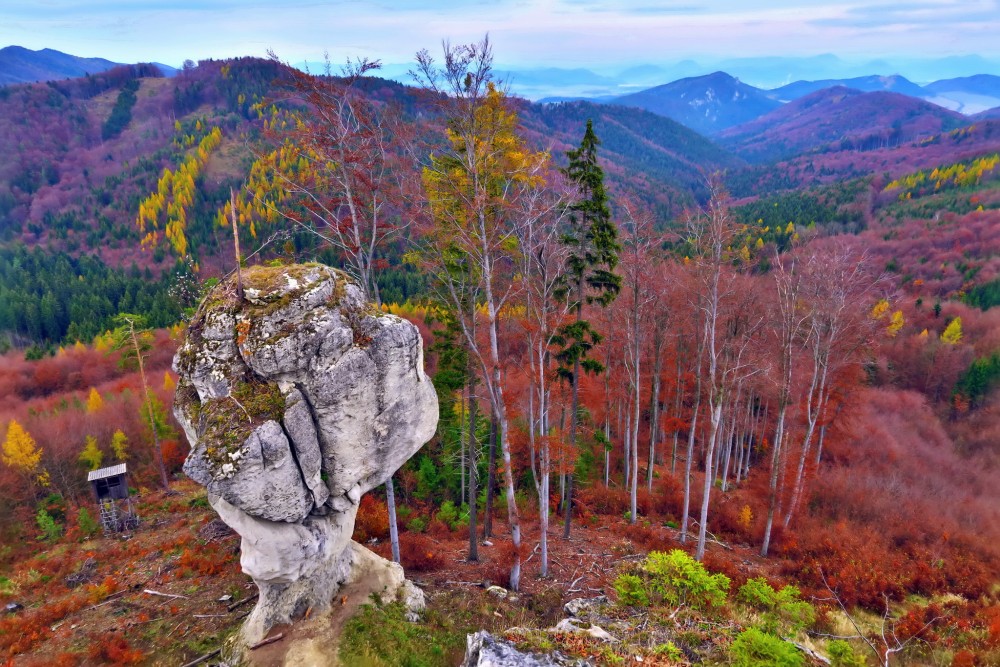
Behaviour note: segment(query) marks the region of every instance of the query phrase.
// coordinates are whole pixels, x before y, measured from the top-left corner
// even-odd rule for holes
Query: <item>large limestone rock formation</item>
[[[202,303],[173,362],[179,379],[174,411],[193,449],[183,468],[190,478],[207,487],[211,505],[242,538],[241,566],[260,588],[259,602],[243,628],[242,641],[249,645],[261,640],[272,626],[327,607],[341,584],[352,577],[351,569],[359,562],[358,548],[350,542],[361,495],[382,484],[433,435],[439,415],[436,394],[423,369],[422,341],[415,325],[366,304],[359,288],[340,272],[318,264],[277,267],[253,267],[244,272],[245,300],[238,300],[233,279],[219,284]],[[422,600],[418,590],[407,584],[404,592],[417,607]],[[402,586],[401,572],[392,578],[393,586]]]

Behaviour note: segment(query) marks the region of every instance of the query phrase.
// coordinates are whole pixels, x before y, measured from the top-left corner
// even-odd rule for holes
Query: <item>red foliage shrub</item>
[[[219,574],[224,571],[229,564],[229,559],[218,553],[214,546],[216,542],[203,545],[196,545],[184,549],[178,562],[181,572],[187,570],[203,576],[210,576]]]
[[[137,664],[143,661],[144,656],[141,650],[132,648],[128,641],[121,634],[113,633],[109,635],[95,635],[91,637],[91,647],[89,651],[89,657],[93,660],[98,661],[102,664],[121,665]]]
[[[683,486],[679,477],[666,474],[658,480],[654,480],[653,493],[651,500],[651,511],[660,516],[669,516],[674,517],[682,515],[683,505]]]
[[[168,473],[175,473],[180,471],[187,456],[189,448],[185,445],[180,444],[177,440],[169,439],[171,440],[164,440],[161,444],[163,460]]]
[[[446,561],[441,548],[425,535],[406,532],[400,535],[400,559],[405,569],[419,572],[434,571],[443,568]]]
[[[494,537],[494,546],[484,553],[487,550],[480,550],[480,558],[486,556],[488,559],[483,569],[485,579],[493,584],[505,587],[509,585],[511,569],[517,552],[512,542],[508,540],[502,540]]]
[[[591,487],[580,489],[576,496],[575,502],[587,511],[594,514],[620,516],[630,508],[630,498],[627,491],[603,486],[602,484],[596,484]]]
[[[735,593],[749,578],[747,572],[740,568],[738,564],[729,554],[707,551],[703,560],[703,563],[706,569],[713,573],[721,573],[725,575],[729,578],[731,583],[730,592]]]
[[[976,667],[976,659],[975,654],[967,650],[961,650],[956,652],[951,663],[951,667]]]
[[[450,527],[442,521],[436,518],[432,518],[427,524],[426,533],[431,536],[439,538],[446,538],[452,534]]]
[[[895,625],[895,634],[901,642],[917,636],[928,642],[936,642],[939,638],[934,626],[933,620],[943,617],[941,606],[935,604],[931,604],[924,607],[912,607],[906,613]]]
[[[43,656],[36,660],[28,660],[23,663],[26,667],[75,667],[80,664],[84,656],[78,653],[66,652],[62,652],[52,656]]]
[[[387,506],[369,493],[362,497],[356,517],[353,539],[360,543],[364,543],[374,538],[381,539],[389,538],[389,524]]]
[[[644,525],[640,515],[640,522],[634,525],[630,524],[626,524],[624,528],[617,532],[630,540],[636,545],[640,546],[642,550],[647,551],[659,550],[663,551],[667,551],[673,547],[673,540],[669,539],[662,529]]]
[[[89,604],[87,595],[82,593],[56,599],[40,607],[6,618],[0,619],[0,655],[6,654],[11,657],[30,651],[35,645],[51,636],[51,626],[69,614],[75,612]]]
[[[1000,647],[1000,606],[993,606],[988,609],[986,613],[986,618],[988,619],[987,644],[992,647]]]

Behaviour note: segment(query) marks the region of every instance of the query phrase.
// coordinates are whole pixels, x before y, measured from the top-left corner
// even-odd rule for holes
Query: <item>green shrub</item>
[[[78,512],[77,517],[77,524],[83,536],[87,538],[91,537],[96,534],[100,526],[85,507],[81,507]]]
[[[38,506],[43,509],[56,521],[64,521],[66,518],[66,513],[67,505],[65,500],[61,494],[53,492],[48,495],[40,502]]]
[[[411,532],[420,533],[426,529],[427,521],[423,517],[417,516],[408,521],[406,525],[406,529]]]
[[[802,656],[794,646],[756,628],[748,628],[739,634],[730,648],[732,663],[735,667],[799,667],[804,664]]]
[[[656,551],[650,553],[641,568],[647,574],[650,589],[668,603],[674,605],[687,604],[697,608],[716,607],[725,603],[730,585],[729,577],[721,573],[711,574],[706,571],[703,565],[692,558],[684,551],[676,549],[668,553]]]
[[[789,585],[782,588],[777,594],[777,612],[782,622],[794,630],[800,630],[812,625],[815,621],[816,616],[814,607],[810,603],[800,599],[801,591],[795,585]]]
[[[652,652],[655,655],[664,657],[671,662],[682,662],[686,659],[683,653],[673,642],[667,641],[666,643],[656,646]]]
[[[827,644],[827,649],[831,662],[831,667],[865,667],[866,661],[860,656],[856,654],[851,644],[843,640],[832,640]]]
[[[764,577],[750,579],[737,591],[737,598],[740,602],[759,609],[767,610],[771,610],[775,607],[777,594]]]
[[[762,576],[747,581],[738,591],[737,597],[741,602],[765,612],[764,617],[764,626],[767,631],[775,631],[782,629],[800,630],[812,624],[815,620],[815,610],[811,604],[800,599],[801,591],[794,585],[786,586],[776,592]]]
[[[39,508],[36,517],[36,521],[42,533],[41,538],[47,541],[53,541],[59,538],[62,534],[62,526],[54,521],[51,515],[46,512],[44,508]]]
[[[639,607],[647,607],[651,604],[645,589],[645,584],[642,578],[637,575],[623,573],[618,576],[614,583],[614,587],[618,595],[619,602],[624,605]]]
[[[435,516],[435,518],[446,524],[452,531],[455,531],[468,526],[468,506],[463,504],[461,508],[456,507],[453,501],[449,500],[443,503]]]

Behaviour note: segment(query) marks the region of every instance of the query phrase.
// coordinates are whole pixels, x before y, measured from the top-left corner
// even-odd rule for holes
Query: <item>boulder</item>
[[[386,564],[386,590],[393,596],[401,592],[413,609],[422,608],[422,593],[403,579],[402,570],[350,541],[361,496],[384,482],[434,434],[438,417],[437,395],[423,368],[423,345],[416,326],[366,303],[361,290],[343,273],[319,264],[251,268],[244,271],[245,299],[238,299],[233,277],[220,283],[203,300],[173,361],[179,377],[174,410],[192,448],[183,468],[188,477],[207,487],[210,505],[241,538],[241,566],[259,587],[259,600],[240,634],[244,645],[256,643],[276,624],[289,622],[310,610],[324,610],[360,563],[370,572],[376,559]]]

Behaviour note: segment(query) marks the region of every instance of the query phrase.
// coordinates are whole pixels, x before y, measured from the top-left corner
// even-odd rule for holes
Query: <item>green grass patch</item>
[[[343,664],[361,667],[434,667],[460,663],[465,651],[466,635],[471,629],[429,607],[423,620],[417,624],[405,620],[405,609],[402,603],[364,605],[345,625],[340,648],[340,658]]]

